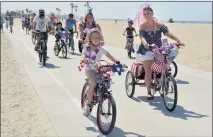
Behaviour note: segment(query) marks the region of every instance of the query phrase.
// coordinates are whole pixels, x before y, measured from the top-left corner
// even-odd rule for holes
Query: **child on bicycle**
[[[134,40],[133,31],[135,32],[136,36],[138,35],[135,29],[132,25],[134,24],[133,20],[128,20],[127,24],[128,22],[128,26],[125,30],[123,35],[125,35],[126,31],[127,33],[127,38],[132,38],[133,40],[132,42],[134,42]],[[126,41],[125,50],[127,48],[126,45],[128,44],[128,40]]]
[[[60,34],[63,30],[64,31],[66,30],[62,27],[62,23],[61,22],[57,22],[56,27],[56,32],[55,36],[56,40],[55,42],[57,43],[61,37],[60,38]],[[57,45],[58,44],[55,44],[55,48]]]
[[[88,93],[88,100],[87,105],[84,109],[83,111],[83,115],[87,117],[90,113],[90,108],[92,107],[91,103],[93,99],[93,96],[96,85],[96,68],[90,66],[89,64],[91,60],[96,61],[97,61],[100,66],[99,62],[101,59],[103,55],[104,55],[109,58],[112,62],[117,63],[121,63],[116,59],[105,49],[100,45],[102,36],[101,32],[97,28],[93,28],[87,33],[87,37],[86,37],[88,44],[87,44],[83,47],[82,56],[82,60],[85,64],[85,73],[89,80],[90,84],[89,90]]]

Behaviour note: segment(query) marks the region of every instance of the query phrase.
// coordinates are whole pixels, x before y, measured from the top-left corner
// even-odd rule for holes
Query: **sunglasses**
[[[143,16],[147,16],[151,13],[145,13],[147,14],[143,14]]]

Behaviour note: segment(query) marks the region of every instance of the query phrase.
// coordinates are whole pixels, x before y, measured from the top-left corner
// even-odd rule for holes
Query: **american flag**
[[[164,58],[162,55],[160,58],[155,60],[151,67],[151,69],[155,72],[159,72],[159,73],[163,71],[164,67]],[[169,57],[167,57],[167,62],[166,66],[169,67],[172,62],[171,58]]]

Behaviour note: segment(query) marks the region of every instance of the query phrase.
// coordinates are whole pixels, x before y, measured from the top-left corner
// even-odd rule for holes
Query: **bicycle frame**
[[[157,77],[158,72],[153,72],[153,75],[154,85],[157,87],[163,88],[166,82],[166,76],[171,72],[168,71],[167,62],[167,58],[168,54],[164,54],[162,55],[164,59],[162,60],[164,60],[163,63],[163,69],[161,73],[160,72],[161,76],[162,77],[158,78]],[[156,94],[157,90],[155,90],[155,92]],[[164,89],[163,90],[164,92]]]
[[[101,103],[103,99],[104,98],[112,96],[112,95],[111,91],[112,92],[111,88],[112,80],[110,75],[106,74],[106,73],[110,71],[104,72],[97,70],[97,75],[96,79],[97,83],[94,93],[93,97],[93,101],[91,102],[93,106],[97,104],[97,103]],[[95,67],[95,69],[98,65],[97,62],[92,62],[90,67]],[[89,81],[90,80],[86,79],[86,82],[89,83]],[[103,67],[107,67],[109,66],[105,66]],[[103,59],[102,61],[104,61]]]

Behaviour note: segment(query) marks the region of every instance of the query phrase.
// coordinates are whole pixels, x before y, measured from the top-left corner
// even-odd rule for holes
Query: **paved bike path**
[[[163,101],[159,96],[155,96],[155,100],[151,101],[146,100],[146,89],[136,86],[136,91],[133,99],[129,99],[126,95],[125,90],[125,74],[119,77],[118,75],[113,76],[113,83],[112,88],[117,107],[117,118],[115,128],[109,136],[150,136],[196,136],[200,135],[205,136],[210,136],[211,134],[212,104],[212,79],[208,73],[186,67],[178,64],[179,70],[177,77],[178,89],[178,105],[176,109],[173,113],[167,111],[164,106]],[[53,48],[55,39],[53,36],[49,36],[48,45],[48,55],[50,58],[47,62],[47,67],[42,67],[38,62],[38,55],[33,49],[34,47],[31,41],[31,35],[26,35],[20,26],[16,26],[13,34],[8,34],[20,54],[27,71],[50,118],[57,131],[60,136],[96,136],[100,133],[95,133],[96,106],[92,113],[93,117],[89,119],[85,118],[81,113],[80,106],[80,96],[85,76],[84,71],[80,72],[76,69],[79,64],[80,56],[68,54],[68,59],[56,57],[53,52]],[[106,47],[112,54],[130,67],[134,60],[131,60],[126,57],[126,51],[120,48],[108,47],[106,43]]]

